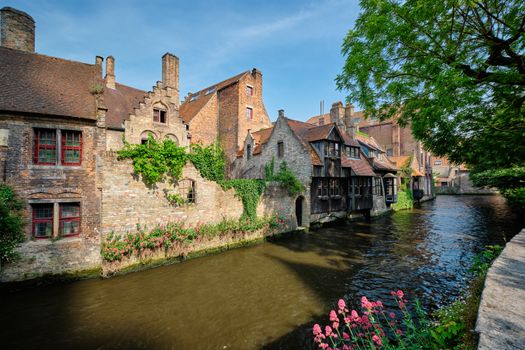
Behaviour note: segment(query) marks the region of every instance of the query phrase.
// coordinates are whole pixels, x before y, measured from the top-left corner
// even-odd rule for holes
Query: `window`
[[[386,154],[386,155],[390,157],[391,156],[393,156],[393,150],[394,149],[391,148],[387,149]]]
[[[251,145],[247,145],[246,154],[247,152],[247,159],[249,160],[251,157]]]
[[[193,101],[197,100],[198,96],[198,94],[195,94],[191,96],[190,102]]]
[[[253,96],[253,94],[254,90],[252,86],[248,85],[246,87],[246,92],[247,96]]]
[[[284,155],[284,143],[281,141],[277,143],[277,154],[279,158],[282,158]]]
[[[208,95],[214,92],[215,90],[215,86],[214,86],[210,88],[208,88],[208,89],[205,93],[205,95]]]
[[[195,181],[188,179],[184,179],[179,182],[178,191],[179,193],[185,201],[187,203],[195,203],[196,201],[196,186]]]
[[[319,118],[319,122],[318,125],[320,126],[324,125],[324,118]]]
[[[35,146],[34,155],[34,163],[36,164],[55,165],[56,163],[57,144],[56,143],[56,130],[52,129],[36,129],[34,135],[34,148]]]
[[[53,214],[54,208],[52,203],[47,204],[32,204],[32,216],[33,220],[32,225],[32,233],[35,238],[45,238],[53,236]]]
[[[249,107],[247,107],[246,110],[246,119],[248,120],[252,120],[253,118],[253,108]]]
[[[442,164],[442,161],[440,160],[435,160],[434,163],[434,165],[438,166]]]
[[[75,235],[80,233],[80,203],[60,203],[60,220],[59,234],[63,236]]]
[[[166,112],[165,110],[157,108],[156,108],[154,109],[153,110],[153,121],[156,122],[165,124],[167,123]]]
[[[141,138],[141,144],[147,144],[150,136],[154,139],[156,139],[156,134],[150,131],[146,130],[147,131],[143,131],[140,136]]]
[[[63,165],[80,165],[82,158],[82,137],[81,132],[77,131],[67,131],[63,130],[61,133],[61,140],[62,138],[61,147],[61,161]]]
[[[335,179],[330,179],[330,196],[339,196],[340,194],[339,180]]]
[[[374,192],[373,190],[374,195],[378,196],[382,196],[383,195],[382,184],[382,179],[380,178],[374,178]]]

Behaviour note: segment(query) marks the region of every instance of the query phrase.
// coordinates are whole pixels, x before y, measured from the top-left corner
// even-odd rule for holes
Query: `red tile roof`
[[[254,155],[261,153],[262,149],[262,146],[267,143],[270,137],[273,130],[273,127],[269,127],[271,128],[262,129],[255,132],[251,133],[252,138],[253,137],[255,145],[253,152]]]
[[[422,177],[424,176],[418,169],[419,164],[417,160],[417,157],[405,156],[397,156],[395,157],[390,157],[390,158],[395,165],[400,168],[406,167],[408,164],[412,169],[412,176],[417,177]],[[409,165],[408,163],[411,157],[413,159]]]
[[[346,168],[350,168],[354,172],[356,176],[374,176],[376,175],[373,170],[369,162],[368,162],[360,151],[360,159],[349,158],[344,155],[341,158],[341,163],[342,167]]]
[[[96,112],[95,97],[90,93],[96,83],[102,83],[99,69],[94,65],[71,61],[39,54],[0,47],[0,111],[22,112],[82,118],[96,120]]]
[[[141,90],[117,83],[116,84],[116,89],[105,88],[103,93],[104,103],[108,109],[106,116],[106,126],[114,128],[124,128],[124,120],[129,120],[129,115],[134,112],[134,108],[138,107],[139,103],[149,94],[145,91]]]
[[[181,118],[183,119],[184,123],[188,124],[218,91],[238,82],[243,76],[250,73],[249,71],[246,71],[209,87],[192,94],[188,96],[185,100],[181,105],[179,110]],[[210,93],[206,94],[210,89],[215,89]],[[197,98],[192,101],[192,96],[197,96]]]

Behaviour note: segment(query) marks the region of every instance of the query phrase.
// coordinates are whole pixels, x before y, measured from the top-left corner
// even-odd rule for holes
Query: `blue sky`
[[[148,90],[161,78],[161,56],[168,51],[180,57],[180,79],[181,99],[189,92],[194,92],[256,66],[263,72],[265,104],[271,119],[275,121],[278,109],[285,109],[287,117],[302,120],[319,113],[319,100],[325,100],[325,112],[329,110],[331,103],[345,98],[344,92],[337,91],[334,81],[343,64],[340,48],[343,39],[357,17],[359,9],[358,0],[279,1],[175,1],[163,0],[135,1],[115,0],[111,1],[91,0],[9,0],[0,2],[0,6],[10,6],[27,12],[36,20],[36,50],[40,53],[89,63],[93,63],[96,55],[114,55],[117,82]]]

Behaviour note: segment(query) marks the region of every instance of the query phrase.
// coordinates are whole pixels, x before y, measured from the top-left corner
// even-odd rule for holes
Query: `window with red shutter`
[[[62,142],[61,143],[61,165],[80,165],[82,158],[82,135],[80,131],[76,131],[62,130],[61,135]]]
[[[57,156],[56,130],[52,129],[35,129],[34,134],[34,155],[33,159],[35,164],[50,165],[55,165]]]

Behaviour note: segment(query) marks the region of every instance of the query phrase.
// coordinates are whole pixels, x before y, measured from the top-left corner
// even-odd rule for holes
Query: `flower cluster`
[[[119,261],[123,258],[145,250],[168,249],[176,245],[181,246],[186,245],[206,239],[210,239],[214,237],[237,236],[263,229],[272,231],[284,226],[284,221],[277,214],[269,217],[252,220],[231,220],[225,219],[217,224],[205,224],[200,222],[193,226],[189,226],[180,221],[158,226],[149,232],[145,232],[145,229],[138,226],[136,232],[124,234],[123,236],[110,233],[102,246],[101,252],[103,259],[109,262]]]
[[[402,322],[398,321],[396,313],[392,311],[388,312],[380,300],[374,301],[370,301],[365,295],[361,299],[361,313],[355,310],[349,310],[344,299],[338,301],[337,311],[332,309],[329,314],[330,324],[324,327],[324,331],[318,323],[313,326],[313,331],[314,341],[320,349],[335,350],[352,350],[363,349],[392,348],[391,345],[396,344],[404,348],[404,335],[403,327],[406,329],[408,324],[412,330],[413,323],[410,315],[406,309],[406,301],[402,290],[390,292],[399,308],[397,313],[403,315]]]

